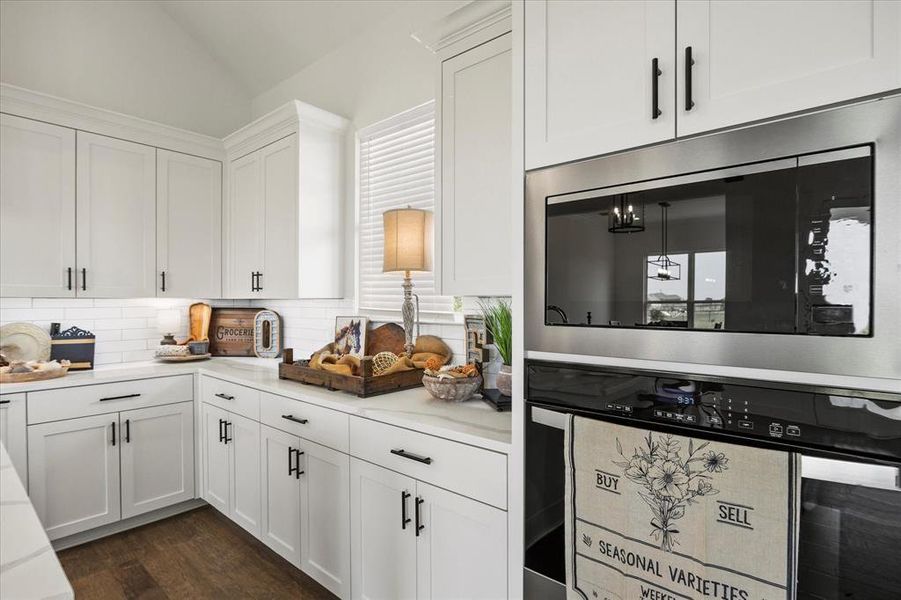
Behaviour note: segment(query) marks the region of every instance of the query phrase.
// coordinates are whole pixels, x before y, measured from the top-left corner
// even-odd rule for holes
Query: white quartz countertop
[[[483,401],[476,399],[461,403],[449,403],[433,399],[423,387],[364,398],[341,391],[333,391],[278,378],[278,360],[249,358],[213,358],[206,361],[181,363],[140,362],[98,368],[92,371],[70,373],[62,378],[40,382],[0,385],[0,394],[44,390],[197,372],[271,393],[296,399],[320,406],[507,454],[511,448],[511,413],[499,412]]]
[[[68,580],[10,459],[4,446],[0,443],[0,597],[14,599],[63,598],[74,598],[74,593]]]

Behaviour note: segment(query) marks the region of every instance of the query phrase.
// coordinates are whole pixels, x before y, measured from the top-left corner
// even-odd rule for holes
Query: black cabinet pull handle
[[[112,436],[111,440],[112,446],[116,446],[116,423],[115,421],[111,423],[112,427]]]
[[[421,505],[425,502],[421,497],[417,497],[415,501],[415,518],[416,536],[419,537],[421,532],[425,527],[421,522]]]
[[[68,266],[67,271],[67,288],[68,290],[72,290],[72,268]]]
[[[219,442],[224,442],[225,436],[224,431],[223,433],[224,425],[224,421],[221,419],[219,419]]]
[[[692,56],[692,47],[688,45],[685,49],[685,110],[689,111],[693,108],[695,104],[692,97],[692,67],[695,63]]]
[[[288,476],[293,475],[296,468],[293,464],[293,460],[294,448],[288,446],[288,454],[287,452],[288,460]]]
[[[100,402],[107,401],[119,400],[123,399],[134,398],[141,396],[141,393],[133,393],[135,394],[130,394],[118,396],[102,398],[99,399]]]
[[[9,399],[5,400],[0,400],[0,405],[7,404],[11,403],[11,400],[7,400]]]
[[[161,286],[161,291],[164,292],[166,291],[166,271],[162,271],[161,274],[162,283]]]
[[[256,291],[256,272],[252,272],[251,275],[251,291]]]
[[[407,452],[403,449],[391,449],[390,452],[392,454],[415,461],[426,464],[431,464],[432,460],[430,457],[425,457]]]
[[[287,415],[282,415],[282,418],[287,420],[301,424],[306,424],[308,423],[308,419],[299,418],[289,414]]]
[[[231,422],[225,421],[224,425],[225,435],[224,439],[224,443],[227,444],[233,440],[229,433],[229,427],[233,425]]]
[[[225,400],[231,401],[234,400],[234,396],[229,395],[221,393],[216,393],[215,396]]]
[[[663,74],[659,67],[659,63],[658,58],[652,58],[652,119],[656,119],[663,113],[659,108],[659,76]]]
[[[256,286],[256,291],[262,291],[263,289],[262,285],[261,284],[261,280],[263,273],[261,272],[257,272],[257,278],[256,282],[257,288]]]
[[[407,499],[412,495],[406,491],[402,491],[401,498],[401,517],[402,529],[405,530],[407,524],[411,522],[411,519],[407,515]]]
[[[130,443],[130,419],[126,419],[125,424],[125,443]]]
[[[295,478],[299,480],[300,476],[305,472],[300,470],[300,456],[306,454],[302,451],[296,448],[295,453],[296,459],[295,474]]]
[[[82,268],[82,291],[86,291],[86,268]]]

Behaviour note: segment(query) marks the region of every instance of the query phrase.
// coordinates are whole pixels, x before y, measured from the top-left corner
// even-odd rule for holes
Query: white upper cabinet
[[[439,204],[440,282],[441,293],[447,295],[510,295],[512,291],[511,242],[512,86],[512,68],[511,33],[507,33],[442,62],[440,115],[441,147],[440,171],[441,191]]]
[[[75,130],[5,114],[0,114],[0,296],[47,297],[74,297],[75,291]]]
[[[901,87],[901,3],[876,0],[791,0],[764,2],[737,2],[722,0],[679,0],[677,13],[678,105],[678,135],[687,135],[830,104]],[[690,88],[686,60],[687,48],[691,48]],[[695,104],[688,110],[689,100]]]
[[[342,297],[342,282],[344,177],[343,152],[347,122],[342,118],[294,100],[224,139],[229,158],[228,169],[229,188],[224,211],[224,296],[230,298],[266,298],[273,299]]]
[[[77,135],[77,207],[76,230],[78,269],[78,296],[104,298],[151,297],[156,295],[156,204],[156,148],[112,138],[79,131]]]
[[[156,200],[157,222],[156,241],[157,295],[165,297],[190,298],[221,298],[221,222],[222,200],[222,164],[216,161],[161,149],[157,151],[157,177]]]
[[[674,99],[676,68],[674,55],[676,0],[613,1],[542,0],[525,2],[525,167],[529,169],[580,159],[674,138],[676,125]]]

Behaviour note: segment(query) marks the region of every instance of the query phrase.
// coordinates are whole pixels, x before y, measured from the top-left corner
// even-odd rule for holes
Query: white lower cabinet
[[[416,598],[416,580],[417,572],[415,523],[413,517],[417,480],[351,457],[351,500],[352,596],[355,600],[370,599],[391,599],[404,600]]]
[[[203,451],[202,474],[202,497],[211,505],[225,515],[229,515],[229,488],[230,484],[229,457],[229,448],[224,442],[224,426],[228,413],[220,408],[203,403],[201,412],[202,424],[201,430]]]
[[[300,566],[301,558],[301,526],[300,522],[301,504],[301,489],[298,462],[301,457],[297,455],[300,445],[300,438],[264,425],[261,429],[261,439],[260,458],[262,522],[261,538],[264,543],[294,565]]]
[[[28,489],[27,468],[27,441],[26,418],[26,395],[23,393],[0,395],[0,441],[6,449],[12,463],[24,487]]]
[[[120,520],[120,480],[119,445],[121,441],[118,412],[34,425],[28,427],[29,477],[29,495],[37,513],[50,539],[56,539]]]
[[[194,494],[194,476],[193,401],[175,404],[138,409],[120,412],[121,438],[121,494],[122,518],[128,518],[193,498]]]
[[[395,598],[419,600],[473,598],[497,600],[507,598],[507,515],[504,511],[355,458],[351,458],[351,527],[352,533],[353,599]]]

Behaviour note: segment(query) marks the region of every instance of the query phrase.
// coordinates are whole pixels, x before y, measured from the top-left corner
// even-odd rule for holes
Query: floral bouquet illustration
[[[645,489],[637,493],[652,511],[652,529],[650,537],[659,542],[662,550],[669,552],[678,544],[676,522],[684,516],[687,507],[698,502],[697,498],[718,494],[711,481],[715,474],[728,469],[728,459],[723,453],[710,450],[703,452],[710,444],[706,441],[695,447],[693,440],[689,440],[686,458],[682,458],[680,442],[669,435],[660,435],[655,439],[649,431],[641,447],[634,449],[631,456],[626,456],[617,437],[616,442],[617,453],[624,459],[611,461],[623,470],[625,477]]]

